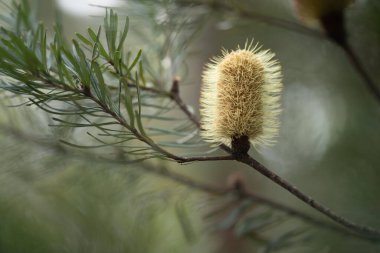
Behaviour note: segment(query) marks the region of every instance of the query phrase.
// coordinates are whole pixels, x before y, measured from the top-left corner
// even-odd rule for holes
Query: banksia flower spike
[[[278,134],[278,129],[279,125],[278,116],[280,112],[280,93],[282,88],[281,77],[281,68],[277,61],[273,60],[274,54],[267,50],[260,50],[257,45],[252,48],[252,43],[245,45],[244,49],[238,48],[234,51],[223,50],[222,56],[214,58],[206,67],[203,74],[203,84],[200,97],[202,135],[206,141],[218,143],[222,143],[232,148],[235,153],[246,153],[250,147],[249,142],[255,146],[261,144],[265,145],[273,142],[273,138]]]

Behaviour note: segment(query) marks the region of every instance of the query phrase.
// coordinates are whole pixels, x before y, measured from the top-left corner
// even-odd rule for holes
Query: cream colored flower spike
[[[281,68],[277,61],[273,60],[274,54],[267,50],[260,50],[257,45],[252,48],[252,44],[246,44],[244,49],[237,48],[237,50],[229,52],[224,49],[221,57],[214,58],[206,67],[203,74],[203,84],[200,97],[202,135],[206,141],[220,143],[224,144],[231,147],[232,139],[247,137],[254,146],[262,144],[267,145],[273,142],[273,138],[277,136],[279,127],[279,122],[278,118],[280,111],[280,95],[282,88],[282,81]]]

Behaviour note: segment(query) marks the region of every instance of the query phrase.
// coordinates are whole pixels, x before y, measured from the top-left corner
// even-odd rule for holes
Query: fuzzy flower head
[[[244,49],[238,48],[234,51],[223,50],[222,56],[214,58],[206,67],[203,74],[203,82],[200,101],[201,109],[201,117],[202,135],[206,141],[224,144],[231,147],[232,140],[243,137],[248,138],[251,144],[255,146],[259,144],[270,144],[278,133],[278,129],[279,125],[278,116],[280,112],[280,94],[282,89],[281,74],[281,68],[277,61],[273,59],[274,54],[267,50],[261,50],[257,45],[252,48],[252,44],[246,43]]]

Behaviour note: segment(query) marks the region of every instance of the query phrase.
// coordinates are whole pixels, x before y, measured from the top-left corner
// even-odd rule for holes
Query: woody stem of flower
[[[360,236],[364,238],[380,239],[380,231],[376,229],[369,227],[357,224],[337,214],[330,209],[315,200],[301,191],[289,182],[267,168],[248,154],[248,150],[242,150],[239,144],[244,143],[244,138],[235,138],[236,140],[232,140],[233,147],[232,149],[225,145],[220,145],[221,149],[234,156],[235,160],[245,164],[254,169],[275,183],[280,186],[305,203],[314,209],[325,215],[335,222],[341,225]],[[199,122],[189,110],[187,106],[183,106],[185,104],[179,94],[178,81],[172,84],[178,86],[175,88],[176,92],[173,96],[175,96],[175,100],[180,109],[184,111],[186,115],[191,115],[190,120],[195,120],[198,127],[200,126]],[[239,149],[237,153],[237,149]]]
[[[334,221],[355,232],[362,235],[367,236],[372,236],[380,239],[380,231],[369,227],[360,225],[353,222],[337,214],[330,209],[315,200],[309,196],[305,194],[296,187],[289,182],[270,170],[247,154],[236,157],[236,160],[249,166],[253,168],[257,171],[277,184],[308,205],[320,212],[324,214]]]
[[[311,224],[348,236],[357,237],[357,234],[336,226],[334,224],[322,221],[302,212],[269,199],[249,191],[245,186],[231,188],[229,187],[222,187],[200,182],[183,175],[169,170],[164,167],[155,167],[136,161],[145,171],[156,174],[197,190],[217,195],[225,195],[236,194],[241,199],[249,199],[283,212],[287,214],[301,219]],[[46,148],[61,155],[73,158],[83,159],[85,161],[104,162],[114,164],[125,165],[125,161],[121,160],[117,160],[99,156],[93,156],[88,153],[76,152],[73,153],[66,149],[58,143],[50,142],[26,134],[13,128],[0,125],[1,132],[6,134],[8,137],[12,137],[24,143],[29,143]],[[370,241],[377,242],[376,238],[366,237],[362,237],[362,238]]]

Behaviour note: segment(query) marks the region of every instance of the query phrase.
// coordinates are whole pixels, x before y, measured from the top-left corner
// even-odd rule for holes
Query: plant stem
[[[174,79],[172,85],[170,93],[170,97],[177,105],[187,116],[191,122],[192,122],[200,129],[201,127],[200,123],[194,114],[190,111],[188,106],[182,99],[179,93],[179,81],[178,79]]]
[[[202,157],[198,157],[188,158],[177,156],[163,149],[148,138],[140,134],[137,130],[132,128],[121,118],[93,97],[89,97],[99,104],[105,111],[107,113],[114,117],[118,122],[136,135],[136,137],[150,146],[156,151],[162,154],[168,158],[176,161],[180,163],[195,161],[235,160],[245,164],[254,169],[277,184],[314,209],[325,215],[337,223],[356,233],[361,236],[365,237],[372,236],[380,239],[380,231],[370,227],[364,226],[354,223],[330,210],[330,209],[318,202],[298,189],[292,184],[270,170],[246,153],[236,155],[231,148],[225,145],[221,145],[220,148],[230,154],[230,156]],[[174,78],[171,89],[167,96],[176,102],[178,106],[200,130],[201,127],[199,122],[182,99],[180,95],[179,84],[177,79]],[[166,94],[162,90],[148,88],[146,91],[161,94]]]
[[[309,196],[305,194],[296,187],[281,177],[270,170],[253,158],[247,154],[242,156],[237,157],[236,160],[249,166],[253,168],[257,171],[277,184],[308,205],[315,209],[324,214],[334,221],[353,231],[357,232],[358,234],[362,234],[370,236],[374,236],[380,239],[380,231],[369,227],[360,225],[350,221],[347,219],[337,214],[325,206],[315,200]]]
[[[380,231],[376,229],[369,227],[357,224],[339,215],[332,211],[328,208],[315,200],[301,191],[296,187],[289,182],[284,179],[270,170],[253,158],[247,154],[242,154],[244,155],[235,156],[235,160],[245,164],[254,169],[277,184],[308,205],[314,209],[325,215],[337,223],[343,226],[361,236],[366,237],[375,237],[380,240]],[[183,110],[186,115],[190,114],[193,116],[189,119],[191,120],[196,117],[189,111],[187,106],[183,106],[184,103],[178,92],[173,95],[180,109]],[[230,154],[233,154],[233,152],[228,146],[224,145],[220,145],[220,148]],[[199,121],[197,120],[195,125],[199,127]]]
[[[371,93],[378,103],[380,103],[380,90],[378,86],[376,85],[367,72],[352,49],[352,47],[347,44],[343,45],[340,45],[343,50],[346,54],[351,64],[364,81],[370,93]]]
[[[320,16],[320,21],[328,39],[344,51],[350,63],[356,71],[361,77],[365,83],[369,91],[380,104],[380,91],[376,84],[371,78],[359,60],[352,48],[348,42],[348,36],[345,19],[344,10],[339,10],[328,13],[321,17]]]
[[[241,199],[248,199],[276,209],[287,214],[301,219],[308,223],[345,235],[356,237],[358,235],[343,228],[338,227],[331,223],[322,221],[302,212],[249,191],[244,187],[234,188],[217,186],[202,182],[169,170],[164,167],[153,167],[142,163],[138,163],[141,168],[150,173],[154,173],[155,174],[200,191],[221,196],[235,194]],[[103,162],[112,164],[125,165],[126,161],[122,160],[108,159],[110,158],[99,156],[94,156],[85,152],[84,153],[78,152],[72,153],[63,146],[58,143],[44,141],[40,138],[23,133],[22,131],[16,130],[12,127],[8,127],[0,125],[1,132],[6,134],[7,137],[11,137],[17,139],[23,143],[31,143],[31,144],[46,148],[61,155],[86,161],[91,161],[99,163]],[[371,237],[364,238],[365,239],[371,241],[377,242],[379,241]]]

